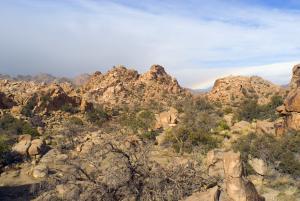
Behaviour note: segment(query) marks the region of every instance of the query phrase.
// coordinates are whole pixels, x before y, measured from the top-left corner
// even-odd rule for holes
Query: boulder
[[[225,179],[224,178],[226,188],[226,192],[229,198],[233,201],[264,201],[265,199],[258,194],[253,184],[243,176],[243,166],[240,153],[236,153],[232,151],[230,151],[225,153],[224,152],[224,156],[223,160]]]
[[[250,123],[246,121],[241,121],[236,123],[231,127],[231,131],[234,133],[242,134],[245,133],[253,132],[255,130],[252,127],[251,123]]]
[[[218,187],[219,186],[216,186],[204,192],[197,192],[193,194],[182,201],[219,201],[219,197],[221,192],[220,191]]]
[[[157,115],[156,116],[156,128],[162,128],[167,129],[177,124],[178,120],[178,111],[174,108],[171,107],[168,111],[163,112]]]
[[[256,173],[263,176],[267,174],[268,172],[268,167],[266,163],[261,159],[255,158],[250,158],[248,161],[248,162],[252,168],[253,168]]]
[[[56,190],[58,194],[58,197],[64,200],[77,200],[79,199],[80,191],[79,187],[74,184],[61,184],[56,186]]]
[[[296,89],[290,92],[284,102],[285,108],[286,111],[291,112],[300,112],[300,88],[298,89]]]
[[[275,123],[264,120],[262,121],[258,120],[256,124],[256,133],[261,134],[270,134],[275,135],[275,129],[274,124]]]
[[[41,139],[36,139],[31,141],[31,145],[28,150],[28,154],[31,156],[41,155],[44,152],[45,148],[45,144],[43,140]]]
[[[35,178],[44,178],[48,176],[48,167],[44,164],[40,164],[36,166],[33,169],[32,176]]]
[[[300,113],[296,112],[294,112],[290,113],[287,117],[286,115],[286,124],[289,129],[296,130],[300,130]]]
[[[24,156],[27,156],[28,154],[28,150],[31,144],[31,136],[26,134],[27,135],[21,135],[18,140],[18,144],[17,142],[12,148],[12,151]]]
[[[216,149],[209,151],[207,154],[206,160],[206,164],[208,171],[208,175],[214,177],[219,177],[223,178],[224,176],[223,159],[223,151],[218,149]]]

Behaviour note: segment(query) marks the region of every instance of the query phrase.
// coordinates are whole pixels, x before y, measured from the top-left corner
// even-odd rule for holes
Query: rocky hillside
[[[82,92],[85,98],[95,103],[109,105],[113,106],[118,105],[133,105],[142,103],[147,104],[158,104],[169,105],[174,101],[182,99],[191,94],[179,85],[176,79],[167,74],[162,66],[157,65],[153,65],[149,71],[141,75],[137,71],[128,69],[123,66],[118,66],[104,74],[100,72],[94,73],[86,84],[82,86]]]
[[[163,66],[153,65],[148,72],[142,74],[119,65],[106,73],[96,72],[92,75],[78,79],[82,86],[74,86],[68,82],[60,83],[42,83],[31,81],[0,80],[0,201],[22,200],[49,201],[56,200],[103,201],[166,201],[257,201],[274,200],[279,201],[300,200],[300,163],[299,158],[300,134],[289,129],[299,130],[299,90],[297,84],[284,101],[280,95],[286,93],[281,88],[258,77],[230,77],[217,80],[213,90],[206,95],[193,95],[179,85],[177,81],[165,72]],[[294,83],[299,83],[297,67],[292,78]],[[281,116],[274,111],[278,107]]]
[[[246,99],[257,99],[258,104],[266,104],[270,102],[272,96],[277,95],[285,95],[285,89],[272,83],[261,78],[257,76],[248,77],[242,76],[230,76],[216,80],[212,90],[207,94],[207,98],[212,101],[216,102],[220,102],[224,105],[237,106],[241,103]]]

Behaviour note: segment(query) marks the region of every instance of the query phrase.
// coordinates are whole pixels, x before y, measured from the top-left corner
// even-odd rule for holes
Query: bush
[[[193,149],[193,147],[201,145],[201,148],[206,152],[212,149],[217,147],[219,142],[216,138],[214,138],[212,134],[204,131],[205,130],[199,129],[194,130],[196,129],[185,127],[187,126],[180,125],[168,131],[166,136],[165,141],[171,143],[176,152],[180,153],[187,152],[191,152]]]
[[[125,112],[121,117],[121,125],[131,130],[132,132],[137,133],[145,133],[152,129],[154,127],[155,121],[155,114],[151,112],[152,111],[139,109],[139,110]]]
[[[9,140],[7,136],[3,134],[1,134],[0,137],[0,169],[3,163],[4,164],[6,160],[6,156],[9,151],[10,151],[11,147],[10,142],[9,144]]]
[[[12,135],[28,134],[33,136],[37,136],[38,135],[38,131],[27,122],[17,119],[12,116],[8,114],[6,114],[0,118],[0,129],[4,131],[6,133]]]
[[[65,103],[60,109],[61,109],[61,111],[67,112],[73,114],[78,112],[78,108],[74,107],[73,105],[69,103]]]
[[[299,145],[300,147],[300,137],[299,133],[290,133],[283,139],[277,139],[273,136],[269,135],[257,135],[253,133],[242,137],[237,140],[233,145],[233,149],[236,151],[240,151],[243,159],[246,163],[249,155],[253,156],[253,157],[262,159],[268,164],[273,166],[279,171],[283,173],[290,174],[295,177],[300,177],[300,162],[295,157],[295,155],[300,154]]]
[[[109,116],[106,112],[102,107],[98,106],[99,107],[94,108],[91,110],[86,112],[86,117],[88,121],[99,126],[102,126],[102,124],[109,120]]]
[[[84,124],[82,120],[80,118],[76,117],[71,117],[69,120],[70,123],[76,125],[82,126]]]
[[[275,120],[278,116],[275,112],[277,107],[283,104],[283,98],[280,96],[274,95],[271,99],[270,103],[263,105],[258,105],[257,100],[258,99],[248,99],[243,102],[239,108],[236,113],[236,118],[241,121],[242,120],[248,121],[250,122],[255,119],[261,119],[259,120],[268,119]]]
[[[29,99],[24,107],[22,108],[21,113],[22,114],[27,117],[32,117],[33,115],[33,110],[36,104],[37,104],[36,101],[36,97],[32,97],[34,98]]]

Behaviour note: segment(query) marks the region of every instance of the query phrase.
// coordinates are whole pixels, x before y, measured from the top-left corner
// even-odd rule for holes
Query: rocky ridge
[[[233,106],[239,106],[245,99],[250,98],[257,98],[259,104],[266,104],[270,102],[272,96],[277,95],[285,95],[285,89],[270,82],[265,80],[260,77],[256,76],[249,77],[241,76],[230,76],[216,80],[212,90],[207,94],[207,98],[212,101],[216,102],[220,102],[223,104]]]

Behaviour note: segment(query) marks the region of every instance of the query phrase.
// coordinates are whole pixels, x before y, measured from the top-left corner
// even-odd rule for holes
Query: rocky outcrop
[[[44,153],[46,149],[46,146],[43,140],[41,139],[36,139],[32,140],[32,138],[30,135],[24,134],[26,135],[21,135],[18,140],[18,144],[17,142],[12,148],[12,151],[26,157],[28,156],[33,157],[40,155]]]
[[[223,105],[238,106],[246,99],[251,98],[257,98],[259,104],[264,104],[269,103],[273,95],[282,95],[285,93],[285,89],[261,78],[256,76],[249,77],[241,76],[230,76],[216,80],[213,88],[207,95],[208,99],[215,102],[220,101]]]
[[[233,201],[264,201],[265,199],[258,194],[256,190],[254,185],[248,180],[244,177],[243,172],[243,167],[241,159],[240,153],[235,153],[231,151],[224,153],[223,163],[224,167],[225,180],[226,192],[227,193],[229,198]]]
[[[178,123],[178,115],[179,115],[177,110],[176,109],[171,107],[169,110],[156,115],[156,126],[155,126],[158,130],[158,128],[162,128],[167,129],[174,126]]]
[[[277,112],[282,116],[283,116],[282,120],[277,122],[276,127],[277,127],[276,132],[278,136],[282,135],[286,130],[296,130],[296,131],[300,130],[300,77],[300,65],[296,65],[293,69],[293,73],[292,78],[290,85],[290,91],[285,100],[283,105],[277,108]]]
[[[165,72],[164,67],[157,65],[153,65],[149,71],[142,75],[140,75],[137,71],[128,69],[123,66],[118,66],[104,74],[97,72],[93,74],[88,82],[84,85],[82,87],[83,96],[95,103],[113,106],[125,104],[132,105],[139,103],[143,103],[152,104],[158,102],[164,104],[173,100],[177,100],[182,98],[189,94],[185,89],[181,88],[177,81]]]
[[[240,153],[236,153],[232,151],[226,152],[222,150],[213,150],[208,153],[206,163],[208,170],[209,176],[211,176],[223,179],[223,183],[219,183],[218,186],[221,186],[219,195],[218,199],[212,197],[207,200],[212,200],[216,201],[220,200],[241,201],[264,201],[265,199],[258,194],[256,190],[254,185],[245,177],[244,173],[244,169]],[[262,164],[257,164],[255,160],[255,164],[257,169],[260,173],[265,173],[264,167],[258,166]],[[202,200],[200,196],[198,200]]]

